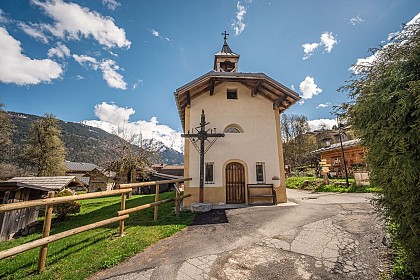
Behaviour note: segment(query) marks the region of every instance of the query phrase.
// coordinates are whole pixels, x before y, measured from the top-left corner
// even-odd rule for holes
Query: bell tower
[[[214,71],[219,72],[238,72],[238,67],[239,55],[233,52],[230,48],[227,43],[227,35],[230,35],[224,31],[225,32],[221,34],[224,35],[224,43],[222,47],[221,51],[216,54],[215,53],[214,67]]]

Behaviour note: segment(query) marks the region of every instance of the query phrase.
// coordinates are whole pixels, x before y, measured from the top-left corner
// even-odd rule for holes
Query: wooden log
[[[87,225],[66,231],[53,235],[33,241],[7,250],[0,252],[0,260],[34,248],[68,237],[82,232],[109,224],[125,219],[129,218],[129,215],[124,215],[119,217],[115,217]]]
[[[158,218],[158,205],[160,204],[156,204],[154,207],[154,221],[156,222]],[[155,202],[159,202],[159,184],[156,184],[155,201]]]
[[[162,200],[160,201],[142,205],[124,210],[120,211],[117,211],[117,215],[119,216],[135,212],[150,208],[156,206],[154,205],[158,205],[170,202],[175,200],[175,198],[170,198],[168,199]],[[192,194],[186,194],[188,195],[180,196],[180,200],[181,199],[192,196],[190,195]]]
[[[180,208],[180,198],[179,200],[180,195],[179,186],[179,182],[176,182],[176,190],[175,207],[176,217],[179,218]]]
[[[42,239],[48,237],[50,233],[52,217],[53,209],[53,204],[48,204],[46,207],[44,222],[42,235]],[[40,273],[43,272],[45,267],[47,254],[48,247],[48,243],[40,247],[40,252],[38,262],[38,266],[37,270],[39,274]],[[49,192],[48,194],[48,198],[53,198],[55,194],[54,192]]]
[[[131,188],[139,187],[152,186],[158,184],[166,184],[180,182],[189,181],[193,179],[191,178],[183,178],[179,179],[166,180],[158,181],[154,181],[146,182],[136,183],[120,184],[120,189],[124,189]]]
[[[34,200],[27,201],[0,205],[0,213],[15,210],[32,207],[43,206],[50,204],[59,204],[67,202],[88,199],[93,198],[111,196],[131,192],[131,189],[120,189],[118,190],[106,191],[100,192],[90,193],[78,195],[50,198]]]
[[[121,196],[121,205],[120,210],[125,210],[126,204],[126,195],[124,192]],[[126,221],[122,220],[120,222],[120,237],[123,237],[124,236],[124,232],[125,222]]]

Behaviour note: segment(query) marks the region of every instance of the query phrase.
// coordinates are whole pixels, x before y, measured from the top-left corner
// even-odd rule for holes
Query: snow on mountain
[[[107,121],[99,120],[89,120],[81,121],[82,124],[99,128],[107,132],[118,136],[133,144],[146,148],[151,148],[159,151],[163,151],[167,148],[171,148],[183,154],[183,140],[181,137],[181,133],[177,132],[168,126],[159,124],[155,116],[149,121],[140,120],[135,122],[123,122],[121,125],[113,124]]]

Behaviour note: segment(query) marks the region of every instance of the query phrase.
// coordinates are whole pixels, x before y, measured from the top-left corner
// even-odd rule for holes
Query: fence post
[[[53,204],[50,204],[46,205],[45,215],[43,227],[42,237],[48,237],[50,233],[52,216],[53,210]],[[43,272],[45,267],[47,254],[48,246],[48,244],[40,246],[40,252],[38,262],[38,273],[39,273]],[[55,194],[54,192],[49,192],[48,194],[48,198],[53,198]]]
[[[159,184],[156,184],[155,200],[155,202],[158,202],[159,200]],[[154,206],[154,221],[157,221],[158,217],[158,206],[156,206],[158,205]]]
[[[121,198],[121,205],[120,210],[125,210],[126,206],[126,193],[122,193]],[[125,224],[125,220],[121,220],[120,223],[120,229],[119,236],[122,237],[124,236],[124,230]]]
[[[176,217],[179,218],[180,210],[180,198],[179,200],[180,195],[179,182],[176,182],[176,194],[175,205]]]

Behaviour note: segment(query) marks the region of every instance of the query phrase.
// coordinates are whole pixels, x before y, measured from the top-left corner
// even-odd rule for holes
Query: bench
[[[275,205],[277,204],[276,193],[273,184],[247,184],[248,192],[248,205],[252,205],[252,203],[253,199],[260,198],[271,198],[272,200],[272,204]]]

